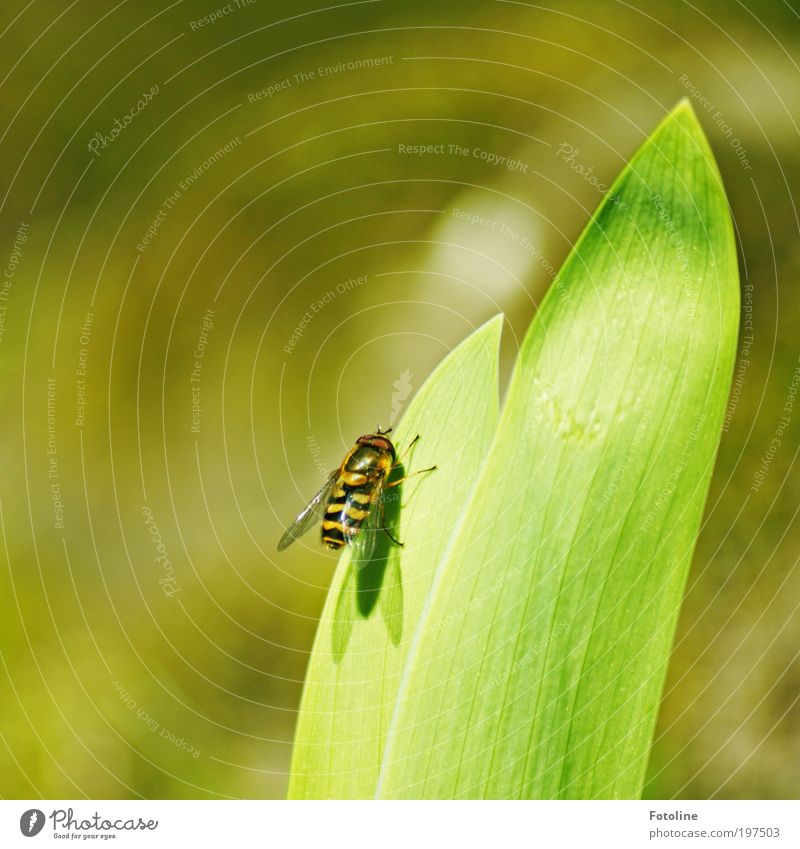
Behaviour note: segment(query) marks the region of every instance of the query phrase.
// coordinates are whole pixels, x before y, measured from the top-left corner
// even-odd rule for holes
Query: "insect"
[[[392,428],[384,431],[377,427],[377,432],[360,436],[339,467],[331,473],[325,483],[282,536],[277,548],[281,552],[318,521],[322,522],[322,541],[329,549],[338,550],[359,540],[361,559],[368,560],[372,554],[379,532],[384,532],[395,545],[402,545],[384,524],[384,490],[398,486],[410,477],[435,470],[436,466],[418,471],[389,483],[390,473],[399,466],[394,445],[388,436]],[[416,436],[408,446],[407,453],[420,437]]]

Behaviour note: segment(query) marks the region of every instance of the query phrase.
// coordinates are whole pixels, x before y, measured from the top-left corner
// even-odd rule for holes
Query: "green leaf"
[[[355,618],[338,667],[333,659],[331,620],[348,573],[341,566],[321,626],[302,709],[292,795],[461,798],[632,798],[640,793],[679,607],[707,492],[730,383],[738,328],[738,280],[732,227],[721,181],[706,140],[688,103],[682,103],[658,128],[619,177],[565,263],[523,342],[498,428],[485,462],[470,454],[470,468],[481,470],[473,483],[447,435],[448,414],[432,393],[414,403],[414,411],[439,438],[421,464],[450,460],[463,466],[462,485],[451,490],[452,537],[446,548],[436,512],[447,494],[442,489],[424,511],[403,507],[402,527],[425,541],[433,533],[442,556],[423,546],[403,551],[397,569],[403,584],[403,627],[397,651],[386,650],[393,637]],[[466,406],[459,434],[492,430],[477,392]],[[348,679],[327,674],[348,664]],[[434,479],[419,485],[420,500]]]
[[[661,692],[686,576],[702,515],[731,378],[738,326],[738,282],[734,238],[725,195],[710,149],[690,107],[684,102],[662,123],[620,176],[567,260],[524,341],[495,440],[449,556],[441,566],[428,613],[418,624],[382,760],[377,796],[390,797],[632,798],[640,795]]]
[[[402,550],[380,534],[378,552],[367,565],[345,555],[340,560],[320,622],[306,680],[296,736],[289,795],[293,798],[368,798],[374,795],[382,752],[410,642],[430,590],[434,572],[488,450],[498,419],[498,355],[503,316],[497,316],[470,336],[443,361],[415,396],[393,438],[405,467],[398,470],[394,478],[437,464],[436,471],[419,475],[387,493],[386,524],[403,544]],[[420,437],[409,454],[402,450],[418,433]]]

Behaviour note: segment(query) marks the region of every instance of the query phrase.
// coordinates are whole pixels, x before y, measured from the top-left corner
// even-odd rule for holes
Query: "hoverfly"
[[[278,544],[278,550],[282,551],[307,531],[318,521],[322,521],[321,538],[329,549],[338,550],[359,540],[363,547],[360,555],[363,560],[369,560],[379,533],[383,531],[395,545],[402,545],[384,524],[384,490],[397,486],[414,475],[434,471],[436,465],[389,482],[390,473],[399,466],[394,445],[388,437],[391,428],[385,431],[378,428],[375,433],[362,435],[337,469],[331,473],[325,483],[282,536]],[[416,436],[408,446],[407,453],[420,437]]]

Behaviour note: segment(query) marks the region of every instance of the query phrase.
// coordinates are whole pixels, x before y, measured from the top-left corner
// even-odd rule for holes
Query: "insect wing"
[[[325,483],[282,536],[278,544],[278,551],[282,551],[311,528],[314,524],[322,519],[329,496],[338,476],[338,469],[329,476]]]
[[[352,560],[357,569],[363,568],[371,563],[376,557],[380,557],[378,550],[379,545],[386,537],[384,530],[384,510],[383,491],[379,491],[375,500],[370,504],[369,512],[352,544],[353,551]]]

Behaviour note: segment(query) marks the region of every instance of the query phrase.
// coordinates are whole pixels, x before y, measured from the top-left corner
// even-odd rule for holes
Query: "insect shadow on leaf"
[[[399,538],[400,511],[402,501],[401,486],[406,479],[434,471],[436,466],[418,470],[406,476],[406,464],[398,460],[394,446],[387,436],[391,431],[378,428],[375,433],[361,436],[338,469],[332,471],[324,484],[286,530],[278,544],[278,551],[283,551],[321,519],[323,543],[335,550],[349,549],[350,559],[338,595],[332,629],[332,647],[336,662],[342,658],[356,618],[368,619],[380,599],[381,611],[392,643],[398,646],[402,633],[403,604],[399,551],[403,544]],[[416,435],[404,453],[410,465],[413,449],[420,437]]]
[[[363,526],[352,546],[351,558],[344,581],[339,591],[332,630],[332,644],[334,661],[338,663],[344,655],[355,623],[359,619],[368,619],[378,606],[392,643],[398,645],[402,636],[403,614],[403,597],[400,564],[401,541],[400,530],[400,517],[403,483],[397,483],[405,477],[405,466],[399,462],[391,471],[381,495],[381,510],[375,510],[369,521]]]

